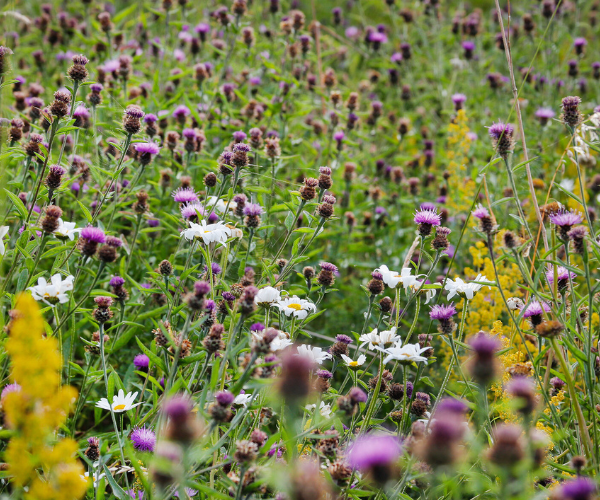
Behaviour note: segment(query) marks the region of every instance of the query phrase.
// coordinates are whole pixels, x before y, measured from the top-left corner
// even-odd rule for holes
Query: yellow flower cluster
[[[14,433],[6,450],[5,457],[15,488],[29,488],[24,495],[24,499],[49,500],[79,499],[84,495],[87,489],[87,483],[81,477],[84,471],[82,465],[75,457],[78,448],[76,442],[68,438],[56,440],[55,430],[64,422],[77,394],[71,386],[60,387],[60,373],[61,363],[56,338],[43,338],[44,324],[38,305],[32,297],[24,294],[19,297],[17,304],[17,318],[12,325],[10,337],[6,345],[6,349],[11,358],[11,379],[20,385],[21,389],[7,394],[3,402],[6,423]]]
[[[501,343],[501,350],[511,349],[498,357],[500,363],[502,367],[502,374],[501,381],[492,385],[491,389],[496,399],[495,409],[500,419],[505,422],[517,422],[519,419],[516,413],[511,409],[510,398],[502,387],[511,379],[513,373],[530,376],[534,373],[530,362],[524,362],[526,356],[524,348],[520,345],[516,344],[503,334],[505,327],[500,320],[496,320],[489,334],[498,336]],[[550,404],[556,407],[564,400],[564,391],[560,391],[550,399]],[[544,425],[540,420],[536,424],[536,428],[546,433],[550,439],[554,430],[550,427]],[[548,450],[552,450],[554,446],[549,438]],[[546,406],[544,413],[549,414],[551,409]]]
[[[466,330],[466,335],[474,334],[492,324],[502,313],[506,308],[500,292],[497,287],[488,288],[484,286],[474,297],[470,302]],[[475,278],[479,272],[484,275],[490,280],[496,280],[492,262],[488,255],[488,251],[483,242],[479,240],[475,245],[470,247],[469,251],[473,259],[474,269],[465,268],[463,273],[466,278]],[[498,267],[499,281],[505,294],[519,297],[523,295],[516,288],[522,276],[516,264],[506,264]],[[510,326],[503,326],[503,334],[510,336]]]
[[[461,196],[450,196],[447,202],[448,208],[454,212],[464,212],[468,210],[475,195],[475,188],[476,184],[474,180],[469,177],[467,170],[468,154],[471,144],[471,140],[468,135],[470,131],[468,124],[468,119],[464,109],[458,111],[454,122],[449,124],[448,139],[448,148],[446,154],[449,161],[447,169],[451,175],[448,181],[449,183],[450,193],[461,193]]]

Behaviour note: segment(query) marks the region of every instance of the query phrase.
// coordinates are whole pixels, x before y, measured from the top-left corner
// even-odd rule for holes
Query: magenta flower
[[[456,315],[456,310],[453,304],[447,305],[435,305],[431,307],[430,316],[431,319],[442,320],[449,320],[455,313]]]
[[[389,465],[396,461],[399,457],[402,451],[400,442],[395,436],[382,434],[376,434],[374,435],[367,435],[360,437],[349,447],[347,455],[349,464],[354,468],[361,470],[367,470],[376,467]]]
[[[172,193],[175,202],[182,203],[188,203],[198,201],[198,197],[193,188],[189,187],[184,188],[180,187]]]
[[[142,155],[156,155],[159,153],[160,149],[156,143],[152,142],[148,142],[144,143],[137,143],[134,147],[136,151]]]
[[[149,452],[153,452],[155,447],[156,441],[156,435],[152,430],[145,427],[141,427],[133,430],[130,435],[130,439],[132,442],[135,449],[139,451]]]
[[[88,227],[83,228],[81,232],[81,237],[86,240],[95,243],[100,244],[105,243],[106,237],[102,229],[96,227],[90,226],[86,226]]]
[[[473,216],[479,219],[483,219],[490,216],[489,212],[486,208],[481,205],[479,205],[472,213]]]
[[[441,216],[437,213],[436,209],[431,210],[427,209],[425,210],[421,210],[416,212],[414,218],[414,222],[417,224],[426,224],[430,226],[439,226],[441,223]]]

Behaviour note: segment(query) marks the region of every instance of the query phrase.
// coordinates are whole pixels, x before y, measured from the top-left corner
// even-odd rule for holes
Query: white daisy
[[[297,354],[308,359],[317,364],[322,364],[325,360],[333,358],[331,354],[325,351],[320,347],[315,347],[308,345],[300,345],[297,349]]]
[[[393,344],[400,340],[400,336],[396,334],[396,328],[394,325],[390,330],[386,330],[379,332],[380,344],[385,347]]]
[[[101,479],[105,477],[105,473],[102,473],[98,475],[97,476],[95,472],[93,474],[94,481],[94,485],[93,483],[94,488],[97,488]],[[81,479],[85,481],[87,483],[90,479],[90,475],[89,471],[87,472],[86,472],[82,475],[80,475]]]
[[[207,224],[205,219],[198,224],[190,222],[190,228],[185,230],[181,233],[187,240],[191,240],[195,238],[201,238],[206,245],[215,242],[224,245],[229,237],[231,237],[232,233],[231,229],[225,225],[224,225],[222,221],[212,224]]]
[[[321,401],[320,406],[320,413],[322,417],[328,418],[331,414],[332,413],[331,409],[331,405],[327,404],[323,401]],[[310,404],[306,406],[306,409],[310,411],[314,411],[316,408],[316,404]]]
[[[57,303],[65,303],[70,299],[65,292],[73,290],[73,276],[68,276],[63,282],[61,275],[57,273],[51,277],[51,281],[49,284],[44,277],[40,277],[38,280],[38,284],[28,288],[31,292],[34,299],[38,301],[42,301],[49,305],[53,305]]]
[[[275,304],[287,317],[292,315],[296,318],[303,320],[311,313],[316,311],[316,306],[311,302],[307,300],[299,298],[295,296],[282,299]]]
[[[393,347],[385,349],[378,347],[377,349],[388,355],[384,360],[384,364],[386,364],[391,360],[397,360],[403,362],[423,362],[427,363],[427,358],[421,355],[421,354],[432,347],[421,348],[419,344],[407,344],[403,346],[397,345]]]
[[[214,196],[209,196],[204,203],[207,210],[211,210],[216,212],[223,213],[227,205],[226,201],[222,199],[218,199]],[[238,204],[232,200],[229,204],[229,210],[234,210]]]
[[[259,290],[256,296],[255,300],[256,304],[267,307],[276,303],[281,300],[281,295],[280,291],[273,287],[268,286]]]
[[[125,397],[124,391],[122,389],[118,391],[118,395],[114,395],[112,405],[112,411],[118,413],[128,411],[137,406],[141,404],[141,402],[133,404],[139,392],[132,393],[128,393]],[[103,409],[110,410],[111,406],[107,398],[103,398],[97,402],[96,406]]]
[[[366,360],[366,356],[363,354],[360,355],[356,361],[353,360],[349,357],[343,354],[341,356],[343,360],[349,368],[356,369],[364,364]]]
[[[374,350],[379,346],[386,346],[391,345],[398,341],[400,338],[396,333],[396,328],[394,325],[390,330],[386,330],[379,332],[375,328],[370,334],[364,334],[360,336],[359,341],[362,342],[361,347],[368,343],[370,350]]]
[[[464,297],[468,300],[472,300],[475,293],[485,286],[492,287],[476,282],[486,282],[491,284],[495,283],[487,280],[485,276],[481,274],[478,274],[474,281],[470,283],[465,283],[461,278],[457,277],[454,281],[450,279],[446,280],[445,289],[449,291],[447,298],[450,299],[456,295],[460,295]]]
[[[429,288],[427,289],[423,288],[420,293],[424,293],[426,298],[425,304],[428,304],[436,295],[436,289]],[[423,281],[419,281],[417,279],[413,285],[411,285],[411,290],[415,293],[420,289],[423,284]]]
[[[250,394],[240,393],[240,394],[236,396],[233,403],[237,405],[241,405],[245,407],[247,404],[251,402],[253,398],[252,394]]]
[[[405,289],[415,283],[416,277],[411,275],[411,268],[403,268],[399,275],[398,272],[390,270],[386,265],[382,265],[376,270],[382,274],[384,283],[391,288],[395,288],[401,283]]]
[[[60,218],[58,219],[59,227],[52,232],[57,238],[66,240],[67,238],[71,241],[73,241],[76,234],[81,231],[81,228],[76,228],[76,223],[72,222],[65,222]]]
[[[367,334],[364,334],[359,337],[359,341],[363,343],[359,346],[362,347],[368,343],[369,345],[368,349],[373,350],[380,344],[381,340],[378,333],[377,328],[371,332]]]
[[[0,226],[0,255],[4,255],[6,250],[4,245],[3,238],[5,237],[9,230],[9,226]]]
[[[280,333],[280,335],[271,342],[270,347],[270,351],[275,352],[281,350],[293,345],[293,341],[285,336],[285,334]]]

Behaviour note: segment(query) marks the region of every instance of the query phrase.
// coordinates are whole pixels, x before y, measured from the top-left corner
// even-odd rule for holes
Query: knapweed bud
[[[494,218],[485,207],[480,205],[471,213],[479,222],[479,229],[484,233],[488,235],[492,234],[496,231],[497,227],[496,223]]]
[[[383,280],[383,275],[379,272],[375,271],[371,274],[372,278],[368,283],[367,288],[370,293],[374,296],[382,293],[385,287]]]
[[[173,267],[169,260],[163,260],[159,265],[158,269],[160,274],[165,277],[169,276],[173,274]]]
[[[133,135],[139,132],[141,128],[141,120],[145,114],[140,107],[136,105],[128,105],[124,113],[123,120],[123,128],[128,134]]]
[[[579,106],[581,102],[581,98],[577,96],[569,96],[562,99],[562,108],[563,112],[561,116],[563,123],[573,131],[578,126],[582,119],[581,114],[579,110]]]
[[[88,60],[85,56],[81,55],[75,55],[72,57],[73,65],[67,70],[67,74],[70,79],[76,82],[83,82],[87,78],[88,74],[86,67]]]
[[[432,242],[432,248],[438,252],[441,252],[447,250],[450,244],[447,237],[452,232],[449,228],[438,226],[436,229],[436,233],[435,237]]]
[[[505,124],[502,122],[498,122],[489,127],[489,134],[493,145],[497,153],[501,158],[506,159],[513,150],[514,148],[514,127],[510,124]]]
[[[586,242],[585,242],[588,232],[587,228],[584,226],[577,226],[568,231],[567,235],[572,242],[574,253],[582,255],[584,254]]]
[[[112,306],[113,300],[111,297],[101,296],[95,298],[94,301],[97,306],[95,310],[94,308],[93,315],[94,319],[100,324],[104,324],[112,318],[113,314],[110,308]]]
[[[300,188],[300,192],[301,196],[304,201],[310,201],[317,197],[316,189],[315,189],[318,185],[318,180],[313,178],[308,178],[304,180],[305,185]]]
[[[244,222],[247,228],[254,229],[260,227],[261,219],[260,215],[264,212],[262,208],[259,204],[250,203],[243,208],[243,213],[245,216]]]
[[[51,205],[45,209],[46,215],[41,221],[41,226],[44,232],[48,234],[52,233],[59,227],[59,223],[58,219],[62,216],[62,210],[59,206]]]
[[[99,446],[99,439],[95,437],[91,437],[87,439],[88,444],[88,448],[83,452],[90,461],[94,462],[98,459],[100,455]]]
[[[71,95],[69,92],[61,91],[56,91],[54,95],[54,100],[50,106],[50,113],[57,118],[61,118],[65,116],[69,113],[69,108],[71,101]]]

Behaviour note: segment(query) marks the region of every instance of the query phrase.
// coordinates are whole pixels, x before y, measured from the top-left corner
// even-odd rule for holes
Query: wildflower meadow
[[[592,500],[600,498],[600,168],[600,0],[142,0],[4,1],[0,11],[0,499],[32,500],[187,499],[279,500],[438,499]]]

